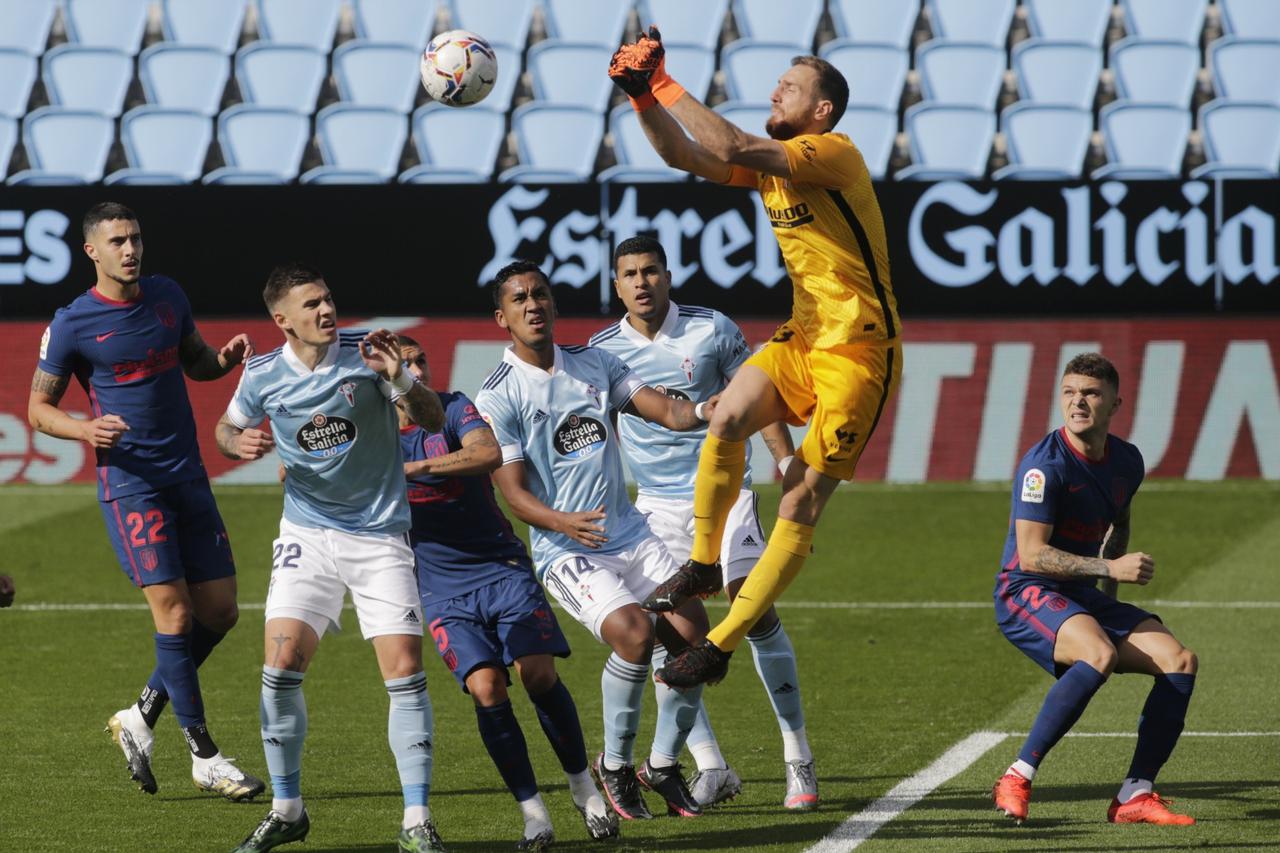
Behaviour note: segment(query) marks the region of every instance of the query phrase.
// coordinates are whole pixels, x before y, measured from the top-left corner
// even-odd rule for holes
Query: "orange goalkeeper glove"
[[[685,90],[668,75],[665,69],[665,49],[662,44],[661,35],[656,26],[650,26],[648,34],[641,35],[635,44],[621,46],[613,56],[609,71],[610,77],[629,97],[633,106],[638,110],[646,109],[653,104],[654,98],[669,107],[683,95]]]

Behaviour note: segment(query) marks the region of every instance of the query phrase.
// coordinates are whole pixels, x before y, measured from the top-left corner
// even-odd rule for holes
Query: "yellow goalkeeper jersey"
[[[892,285],[883,219],[862,154],[844,133],[805,134],[782,142],[792,171],[789,179],[735,166],[727,183],[759,189],[794,289],[792,324],[813,349],[827,349],[844,344],[892,339],[901,333]]]

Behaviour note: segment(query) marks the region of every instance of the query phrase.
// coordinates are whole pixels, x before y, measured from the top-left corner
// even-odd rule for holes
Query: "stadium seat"
[[[927,0],[935,37],[955,41],[981,43],[1004,49],[1015,7],[1015,0]]]
[[[138,53],[145,33],[150,0],[64,0],[64,18],[69,41],[78,45],[107,48],[123,51],[132,57]]]
[[[255,0],[258,17],[258,27],[261,39],[279,44],[308,46],[327,55],[332,48],[341,10],[341,0]]]
[[[1105,136],[1108,163],[1091,173],[1094,179],[1162,179],[1179,178],[1192,118],[1186,107],[1154,104],[1134,104],[1118,101],[1107,105],[1099,113],[1099,128]]]
[[[1115,74],[1118,98],[1134,103],[1166,104],[1188,108],[1199,68],[1199,48],[1189,44],[1173,41],[1152,41],[1127,37],[1111,46],[1109,63]]]
[[[56,0],[0,0],[0,21],[4,22],[0,29],[0,48],[21,50],[36,56],[44,52],[57,9]]]
[[[797,46],[788,43],[758,41],[751,39],[742,39],[725,46],[721,52],[721,67],[724,73],[726,90],[729,99],[756,103],[769,103],[772,93],[777,87],[779,78],[791,67],[791,59],[797,55]]]
[[[1052,180],[1072,180],[1080,178],[1093,126],[1092,109],[1063,105],[1048,105],[1020,102],[1007,107],[1001,114],[1000,127],[1006,138],[1010,164],[993,173],[993,179]]]
[[[1113,0],[1071,0],[1067,3],[1060,0],[1024,0],[1023,4],[1028,10],[1030,31],[1033,37],[1051,41],[1085,42],[1097,50],[1102,47],[1114,4]]]
[[[449,0],[451,28],[464,29],[483,34],[491,45],[505,45],[521,50],[527,42],[536,0]]]
[[[82,176],[73,174],[67,174],[28,169],[16,173],[8,178],[6,182],[7,185],[38,186],[57,186],[82,185],[90,182],[84,180]]]
[[[326,55],[310,47],[299,45],[279,45],[256,41],[240,49],[236,55],[235,70],[238,85],[245,102],[266,107],[284,108],[306,113],[313,112],[323,82],[328,72]]]
[[[518,107],[512,114],[512,127],[516,135],[520,164],[503,172],[498,181],[528,183],[553,181],[582,181],[591,176],[603,136],[604,122],[598,111],[578,107],[551,105],[534,102]]]
[[[668,166],[656,152],[646,136],[634,109],[628,103],[619,105],[610,112],[609,128],[617,165],[601,173],[600,180],[605,181],[653,181],[658,180],[679,181],[687,178],[687,173]]]
[[[311,137],[310,119],[307,115],[291,110],[244,104],[223,110],[218,119],[218,139],[226,165],[241,171],[270,174],[282,181],[290,181],[297,177],[303,153]]]
[[[657,24],[662,34],[664,43],[697,45],[705,50],[715,51],[729,6],[728,0],[699,0],[695,4],[685,0],[640,0],[637,8],[640,27],[646,30],[652,24]]]
[[[420,51],[416,48],[396,43],[373,43],[358,39],[346,42],[333,51],[332,58],[333,70],[339,94],[343,101],[365,106],[381,107],[407,113],[412,109],[421,84],[419,75]]]
[[[124,168],[111,173],[102,180],[105,185],[179,185],[191,182],[185,177],[175,173],[156,172],[142,169]]]
[[[1199,46],[1208,0],[1120,0],[1124,10],[1127,35],[1147,39],[1176,41]]]
[[[205,184],[228,185],[279,185],[288,182],[281,175],[273,172],[263,172],[240,169],[235,167],[223,167],[206,174],[201,182]]]
[[[164,36],[166,40],[184,45],[212,48],[228,55],[234,53],[240,41],[248,0],[220,0],[214,3],[207,0],[162,0]]]
[[[1207,163],[1192,172],[1191,177],[1274,178],[1280,175],[1280,106],[1267,102],[1230,102],[1220,100],[1207,103],[1199,111],[1198,123],[1203,135]]]
[[[1280,40],[1280,6],[1272,0],[1218,0],[1218,5],[1222,11],[1222,19],[1227,33],[1247,38]]]
[[[844,76],[849,86],[849,104],[897,110],[909,65],[909,54],[895,45],[857,42],[846,39],[837,39],[825,44],[819,55],[836,67]]]
[[[833,130],[849,136],[861,152],[871,177],[875,180],[884,179],[893,149],[898,128],[898,117],[896,109],[883,109],[875,107],[851,105]]]
[[[923,92],[925,101],[939,104],[976,106],[993,109],[1002,84],[1005,67],[1005,50],[983,43],[958,43],[935,39],[920,46],[916,53],[916,66],[921,71]]]
[[[20,118],[26,112],[32,88],[37,75],[38,62],[36,58],[25,51],[14,49],[0,48],[0,117]]]
[[[51,105],[78,110],[90,110],[114,117],[120,115],[133,75],[133,60],[129,54],[115,49],[64,44],[45,52],[42,63],[42,78]]]
[[[0,116],[0,178],[4,178],[7,174],[12,154],[18,139],[18,122],[16,118]]]
[[[357,170],[375,173],[382,182],[392,180],[399,172],[399,164],[408,134],[408,121],[405,115],[393,110],[344,104],[333,104],[319,111],[316,116],[316,131],[322,156],[326,165],[337,167],[344,170]]]
[[[732,8],[741,37],[792,45],[803,53],[811,53],[824,5],[823,0],[790,0],[784,3],[777,0],[733,0]]]
[[[74,177],[86,183],[94,183],[101,180],[108,155],[115,138],[115,122],[111,117],[95,111],[65,109],[61,107],[52,106],[37,109],[27,114],[23,122],[23,141],[32,171]]]
[[[425,163],[406,170],[398,178],[398,182],[408,184],[442,184],[465,183],[487,183],[488,178],[477,178],[476,173],[468,170],[459,170],[441,169]]]
[[[207,115],[191,110],[176,110],[148,105],[132,109],[122,117],[120,137],[130,167],[134,170],[178,175],[181,182],[193,182],[199,180],[209,145],[212,140],[212,121]]]
[[[682,85],[691,95],[700,100],[705,100],[714,77],[716,66],[716,57],[715,52],[694,44],[667,44],[664,34],[665,62],[668,73]]]
[[[914,105],[905,112],[904,123],[909,136],[913,164],[895,173],[898,180],[921,180],[980,179],[984,176],[996,128],[996,119],[990,108],[958,105],[942,105],[925,102]]]
[[[768,103],[735,101],[725,101],[715,107],[715,111],[728,121],[744,131],[756,135],[764,135],[766,124],[770,117],[771,109]]]
[[[357,37],[377,42],[407,44],[419,52],[425,48],[432,34],[439,0],[354,0],[355,30]]]
[[[527,63],[533,77],[533,90],[537,100],[549,104],[587,107],[602,114],[607,107],[615,87],[605,72],[615,49],[592,44],[569,43],[548,39],[537,44],[528,51]]]
[[[1264,40],[1246,39],[1232,36],[1216,40],[1210,47],[1210,66],[1212,70],[1215,91],[1219,97],[1236,100],[1269,102],[1280,105],[1280,75],[1276,74],[1280,66],[1280,40]]]
[[[305,184],[331,184],[360,185],[385,183],[387,179],[382,174],[373,171],[354,169],[349,169],[333,166],[323,165],[314,168],[301,175],[299,182]]]
[[[231,67],[231,58],[214,47],[159,43],[144,50],[139,57],[139,75],[148,103],[170,108],[195,110],[211,117],[218,113]]]
[[[1020,42],[1013,48],[1011,65],[1016,75],[1020,98],[1043,104],[1068,105],[1092,110],[1102,64],[1102,54],[1098,48],[1083,42],[1053,42],[1038,37]]]
[[[832,0],[829,7],[836,33],[842,39],[857,43],[870,44],[890,44],[904,51],[909,48],[911,38],[920,9],[920,0]]]
[[[433,104],[429,104],[414,111],[412,123],[413,138],[420,161],[425,170],[446,171],[453,173],[467,173],[469,181],[485,181],[490,177],[505,136],[506,123],[504,112],[481,105],[465,109],[456,109]]]
[[[543,0],[548,37],[570,42],[593,44],[609,48],[611,53],[622,41],[624,28],[632,5],[631,0]]]

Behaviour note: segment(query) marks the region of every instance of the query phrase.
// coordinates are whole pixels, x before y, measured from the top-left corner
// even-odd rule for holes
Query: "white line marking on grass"
[[[1280,731],[1183,731],[1179,737],[1231,738],[1236,737],[1280,737]],[[1073,738],[1136,738],[1136,730],[1126,732],[1068,732],[1064,737]],[[1024,738],[1028,736],[1029,732],[1009,732],[1009,737]]]
[[[979,731],[959,741],[929,766],[894,786],[890,791],[857,814],[849,817],[819,842],[807,849],[806,853],[841,853],[852,850],[869,838],[884,825],[969,767],[1008,736],[1001,732]]]

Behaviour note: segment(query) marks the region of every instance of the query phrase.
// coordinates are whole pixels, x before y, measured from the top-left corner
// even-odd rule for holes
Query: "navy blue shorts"
[[[182,579],[191,584],[234,576],[235,570],[229,539],[207,479],[202,478],[151,491],[139,493],[99,503],[110,539],[123,571],[136,586],[140,587]]]
[[[513,574],[486,584],[473,591],[453,598],[423,602],[424,617],[442,660],[466,693],[465,678],[479,666],[490,664],[508,667],[518,658],[538,654],[568,657],[570,650],[543,590],[533,576]]]
[[[1054,650],[1058,631],[1066,620],[1080,613],[1085,613],[1093,617],[1114,644],[1120,644],[1142,621],[1159,617],[1134,605],[1114,599],[1094,587],[1077,583],[1060,583],[1050,578],[1019,573],[1002,572],[997,578],[994,595],[997,623],[1004,636],[1021,651],[1052,675],[1058,678],[1066,668],[1054,662]]]

